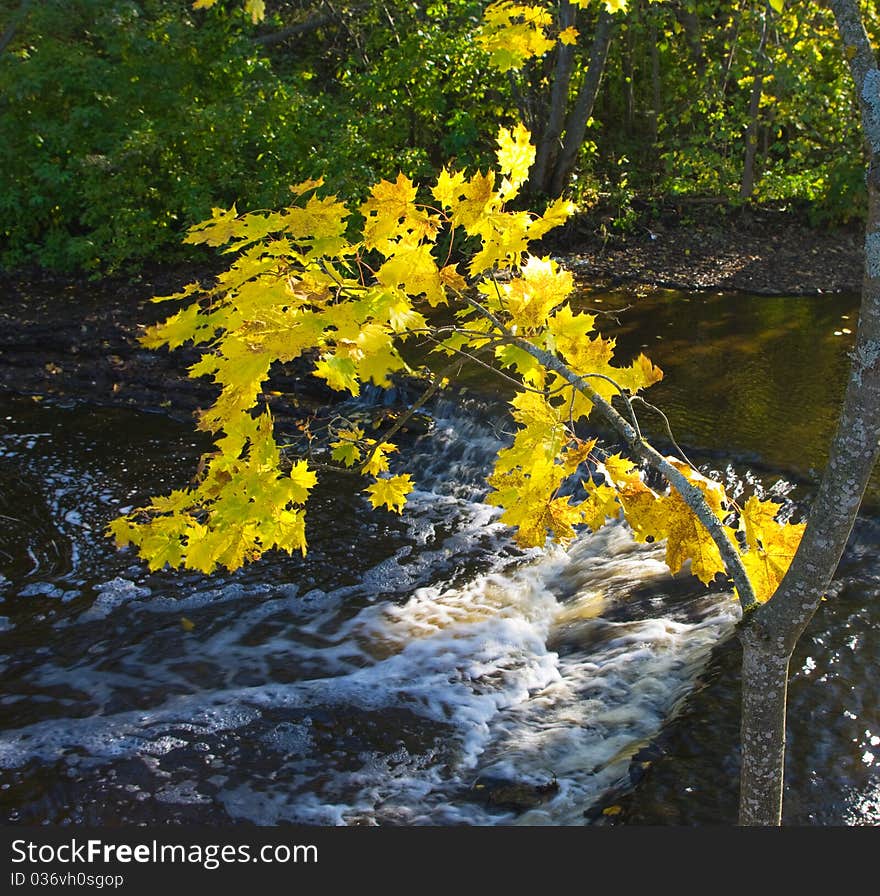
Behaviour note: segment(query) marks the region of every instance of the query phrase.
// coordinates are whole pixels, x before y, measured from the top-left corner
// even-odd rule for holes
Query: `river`
[[[579,538],[567,549],[519,551],[484,499],[484,478],[508,428],[502,403],[480,376],[463,391],[429,406],[433,432],[409,439],[400,455],[418,484],[403,517],[373,513],[347,483],[331,484],[309,503],[310,551],[306,559],[269,557],[235,574],[149,573],[130,553],[116,551],[101,533],[113,515],[187,481],[204,444],[190,428],[158,415],[0,395],[0,647],[4,680],[0,708],[0,816],[8,823],[136,824],[144,822],[366,824],[722,824],[735,822],[738,712],[736,606],[728,593],[666,570],[661,546],[636,544],[622,523]],[[649,397],[668,413],[676,436],[695,462],[725,479],[731,489],[761,487],[801,512],[811,496],[834,426],[858,309],[853,296],[803,298],[621,291],[582,295],[579,304],[596,310],[625,355],[643,350],[667,372]],[[880,652],[880,519],[876,479],[834,586],[802,640],[793,663],[785,821],[794,824],[880,824],[880,719],[877,657]],[[661,424],[646,414],[644,427],[663,441]]]

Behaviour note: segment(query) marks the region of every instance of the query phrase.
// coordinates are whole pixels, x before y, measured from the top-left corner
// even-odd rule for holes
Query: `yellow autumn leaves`
[[[499,132],[496,170],[472,173],[443,169],[428,195],[405,176],[376,184],[354,214],[334,196],[319,196],[320,179],[292,187],[293,204],[277,212],[241,214],[220,208],[190,230],[186,241],[220,248],[235,257],[210,288],[194,283],[175,295],[155,299],[179,303],[180,308],[146,331],[142,343],[152,348],[198,345],[203,353],[188,373],[211,378],[219,390],[215,402],[200,412],[198,425],[216,439],[193,483],[113,521],[109,529],[120,545],[134,545],[152,568],[187,566],[209,573],[220,565],[232,570],[272,549],[306,554],[306,504],[325,467],[353,477],[371,506],[400,514],[415,486],[410,472],[391,470],[398,459],[392,433],[368,435],[356,424],[331,424],[323,443],[305,458],[276,442],[272,416],[260,407],[273,366],[305,358],[313,375],[334,391],[356,397],[365,383],[386,387],[395,373],[409,370],[400,349],[408,338],[428,338],[449,356],[490,351],[499,366],[514,370],[523,385],[510,404],[517,429],[512,444],[498,453],[487,500],[502,509],[501,520],[515,528],[517,541],[524,546],[542,546],[549,537],[566,542],[584,525],[594,531],[622,512],[639,540],[665,541],[667,562],[674,573],[689,561],[694,574],[707,583],[725,571],[717,546],[677,492],[660,493],[649,487],[636,467],[620,456],[601,457],[594,441],[578,437],[576,426],[594,410],[589,396],[538,358],[550,356],[607,401],[619,393],[629,397],[659,381],[663,373],[642,354],[626,365],[615,358],[615,343],[595,332],[595,317],[572,309],[573,276],[552,259],[529,254],[529,245],[570,216],[574,206],[560,198],[539,215],[508,209],[527,179],[535,154],[528,131],[519,126]],[[760,600],[768,599],[787,569],[803,528],[776,521],[779,505],[753,498],[737,509],[717,484],[677,461],[676,467],[701,494],[740,553]],[[439,237],[463,230],[473,247],[470,258],[456,265],[438,245]],[[451,304],[454,323],[432,323],[435,306]]]
[[[273,437],[273,420],[267,412],[256,418],[241,413],[227,422],[224,434],[216,443],[217,450],[203,459],[203,467],[198,485],[152,499],[150,505],[113,521],[109,527],[119,546],[135,545],[151,569],[184,566],[209,573],[219,566],[235,569],[270,549],[306,553],[305,516],[303,506],[317,481],[316,475],[303,460],[293,462],[284,473],[280,468],[280,453]]]
[[[523,127],[499,132],[499,171],[471,175],[443,170],[432,191],[433,201],[419,203],[417,187],[405,176],[376,184],[357,211],[363,223],[353,238],[352,212],[334,196],[319,196],[320,179],[292,187],[293,205],[277,212],[239,214],[236,208],[212,210],[211,218],[192,227],[185,241],[220,248],[236,257],[210,288],[194,283],[175,295],[155,299],[182,303],[182,307],[146,331],[142,341],[147,347],[175,349],[188,342],[203,347],[202,357],[188,370],[192,377],[210,376],[220,392],[212,405],[200,412],[198,426],[215,435],[215,450],[203,458],[199,482],[127,514],[110,527],[119,545],[134,544],[153,568],[184,565],[208,572],[221,565],[233,569],[271,549],[306,552],[305,503],[317,480],[316,467],[305,459],[294,460],[275,443],[270,414],[257,414],[272,367],[309,355],[313,374],[333,390],[357,396],[365,382],[387,387],[394,372],[408,370],[399,347],[410,336],[431,332],[424,311],[460,297],[470,286],[456,265],[438,263],[434,248],[439,233],[460,227],[481,244],[470,266],[472,272],[521,267],[529,243],[563,220],[572,207],[557,202],[542,216],[504,209],[525,181],[535,152]],[[410,473],[391,474],[390,459],[397,447],[389,441],[366,438],[362,430],[341,428],[329,444],[330,460],[369,480],[363,489],[371,506],[400,513],[414,485]],[[548,286],[545,262],[530,261],[524,267],[533,292]]]
[[[490,64],[501,72],[520,69],[531,59],[543,56],[559,43],[570,46],[578,43],[580,36],[578,29],[573,24],[561,29],[557,24],[556,3],[551,0],[495,0],[484,9],[483,19],[477,33],[477,42],[488,55]],[[603,7],[610,14],[627,11],[629,0],[572,0],[572,5],[580,8]]]
[[[501,451],[489,482],[493,489],[486,501],[503,508],[502,521],[517,528],[515,540],[524,547],[543,546],[550,535],[563,542],[575,536],[575,527],[584,523],[592,532],[623,514],[637,541],[665,543],[667,565],[674,575],[689,561],[691,573],[708,585],[727,571],[716,542],[676,490],[658,492],[648,486],[637,466],[617,453],[600,460],[593,441],[583,442],[568,429],[561,413],[549,404],[538,407],[539,397],[524,392],[514,400],[515,418],[520,425],[512,447]],[[680,461],[668,459],[698,490],[741,557],[759,603],[770,599],[787,571],[804,531],[804,525],[776,520],[781,504],[751,496],[740,509],[728,499],[721,484],[707,478]],[[597,475],[581,472],[580,463],[591,459]],[[580,498],[559,494],[565,482]]]

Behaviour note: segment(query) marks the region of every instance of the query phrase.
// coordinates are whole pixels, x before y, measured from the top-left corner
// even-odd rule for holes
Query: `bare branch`
[[[257,36],[253,38],[254,43],[269,46],[311,33],[325,26],[333,24],[344,24],[341,15],[335,9],[330,12],[314,16],[304,21],[288,26],[277,31]],[[369,4],[361,4],[347,10],[348,14],[354,14],[368,8]]]

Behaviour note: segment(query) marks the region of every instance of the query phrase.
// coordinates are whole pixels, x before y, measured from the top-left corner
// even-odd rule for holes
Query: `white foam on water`
[[[220,689],[170,698],[154,709],[38,723],[0,737],[0,766],[11,769],[36,758],[53,763],[73,753],[79,763],[110,762],[121,757],[166,756],[210,735],[256,729],[284,762],[321,764],[324,781],[316,790],[308,774],[295,786],[287,775],[259,795],[250,794],[245,767],[217,797],[232,817],[258,822],[355,823],[578,823],[585,808],[625,773],[629,757],[660,728],[697,676],[715,643],[731,631],[736,615],[729,597],[720,594],[699,619],[683,623],[663,616],[617,623],[602,617],[637,588],[667,577],[658,547],[636,545],[623,525],[613,524],[597,536],[580,539],[568,552],[557,548],[515,569],[479,575],[459,588],[420,587],[405,602],[381,601],[365,606],[337,625],[332,642],[322,646],[295,643],[289,636],[270,639],[257,649],[301,659],[306,652],[324,673],[299,681]],[[335,713],[381,713],[401,709],[445,732],[434,758],[373,748],[340,758],[327,757],[307,722],[268,725],[263,716],[320,709]],[[544,805],[517,815],[464,798],[478,774],[487,774],[527,785],[555,776],[560,791]],[[199,649],[217,657],[237,651],[242,629],[232,625],[211,636]],[[296,596],[280,594],[278,600],[292,602]],[[565,643],[565,650],[552,649],[555,640]],[[188,788],[186,802],[198,801]]]
[[[99,771],[123,759],[141,759],[163,804],[220,805],[231,818],[255,823],[372,824],[582,823],[584,809],[625,777],[630,756],[674,713],[720,639],[731,633],[737,612],[728,594],[706,597],[696,582],[692,598],[670,599],[664,590],[669,578],[660,547],[636,544],[625,525],[614,523],[564,549],[524,552],[513,549],[496,509],[481,502],[485,473],[500,440],[484,421],[438,418],[434,434],[412,452],[418,487],[411,495],[404,522],[408,539],[359,573],[356,585],[307,589],[269,568],[262,582],[213,579],[210,587],[191,581],[164,595],[154,579],[108,573],[91,606],[79,613],[68,632],[102,627],[93,653],[71,666],[49,655],[29,672],[31,685],[55,693],[69,682],[89,697],[95,710],[40,721],[0,734],[0,767],[18,770],[34,760]],[[83,477],[54,471],[56,517],[74,542],[74,568],[102,518],[83,505],[82,489],[107,497],[100,473]],[[485,802],[472,785],[480,777],[537,787],[554,777],[559,790],[523,812]],[[211,754],[210,773],[192,757],[201,744]],[[177,618],[186,613],[197,620],[191,632],[184,633]],[[626,613],[635,595],[640,611]],[[129,707],[134,692],[142,709]]]

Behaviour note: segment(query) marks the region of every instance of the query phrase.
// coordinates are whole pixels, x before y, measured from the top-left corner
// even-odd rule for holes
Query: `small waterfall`
[[[5,606],[14,608],[5,638],[27,633],[43,644],[36,654],[11,655],[7,667],[12,685],[0,741],[0,765],[12,782],[6,802],[29,790],[28,768],[49,769],[56,785],[30,805],[54,820],[95,820],[111,810],[124,818],[198,819],[204,812],[253,823],[582,824],[584,810],[625,779],[630,758],[674,712],[718,642],[731,631],[737,612],[728,594],[707,594],[699,583],[671,581],[657,546],[637,545],[619,522],[563,548],[524,551],[514,546],[495,509],[483,503],[486,475],[504,438],[502,410],[473,398],[430,405],[431,432],[408,437],[401,445],[401,462],[414,471],[417,487],[402,518],[370,513],[359,495],[338,495],[310,510],[315,546],[304,561],[270,557],[234,575],[151,574],[103,541],[102,525],[141,488],[154,489],[168,439],[128,433],[122,412],[105,451],[64,452],[55,438],[31,439],[31,454],[10,456],[10,447],[28,433],[6,437],[7,458],[42,470],[47,507],[74,558],[71,568],[47,573],[40,589],[32,581],[8,582]],[[130,456],[126,440],[149,447],[128,470],[111,459]],[[76,411],[55,414],[55,427],[77,427]],[[339,501],[346,501],[346,530],[338,528]]]

